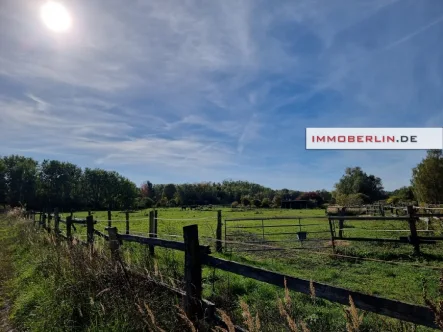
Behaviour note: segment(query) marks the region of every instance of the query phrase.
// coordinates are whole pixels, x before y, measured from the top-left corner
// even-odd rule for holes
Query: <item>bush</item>
[[[154,203],[154,202],[151,198],[145,197],[141,197],[143,198],[138,198],[136,201],[136,208],[142,210],[140,209],[145,209],[153,207]]]
[[[367,195],[360,193],[356,194],[352,194],[348,195],[340,194],[336,196],[336,201],[338,205],[347,206],[357,206],[365,204],[370,202],[370,198]]]
[[[245,196],[241,198],[242,205],[245,206],[245,207],[250,205],[250,200],[248,196]]]
[[[386,202],[389,204],[394,204],[394,205],[398,203],[400,201],[400,197],[396,196],[392,196],[388,198]]]
[[[268,198],[264,198],[261,203],[261,207],[264,208],[269,208],[270,206],[270,200]]]
[[[156,206],[159,207],[166,207],[168,205],[168,201],[166,197],[163,197],[162,199],[157,202]]]

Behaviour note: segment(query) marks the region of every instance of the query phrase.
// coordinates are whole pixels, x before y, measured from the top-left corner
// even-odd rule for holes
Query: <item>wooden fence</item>
[[[73,239],[71,229],[74,224],[85,224],[87,228],[87,240],[85,245],[94,246],[94,236],[99,236],[107,240],[113,258],[119,257],[120,247],[126,242],[134,242],[151,247],[150,253],[154,254],[154,247],[162,247],[185,252],[184,262],[185,269],[184,274],[185,290],[174,290],[176,294],[184,298],[185,310],[188,316],[195,321],[203,318],[212,319],[221,322],[220,318],[215,313],[215,304],[202,299],[202,266],[208,266],[277,286],[282,288],[286,285],[288,289],[301,293],[310,294],[310,281],[235,262],[212,256],[209,246],[199,245],[198,226],[194,225],[183,227],[183,234],[184,242],[180,242],[161,239],[154,237],[145,237],[119,233],[116,227],[106,227],[106,234],[94,229],[94,222],[93,217],[89,216],[85,219],[75,219],[70,216],[66,217],[66,234],[62,234],[59,228],[60,218],[56,212],[53,217],[40,214],[39,224],[49,232],[53,232],[57,235],[69,241]],[[339,287],[331,286],[323,283],[313,282],[317,297],[345,305],[349,304],[349,296],[352,296],[355,306],[360,309],[398,319],[408,322],[429,327],[436,328],[434,313],[427,307],[365,294]],[[30,214],[29,217],[36,223],[36,214]],[[242,331],[241,327],[236,327],[237,331]],[[54,228],[50,227],[53,219]]]
[[[443,240],[443,236],[419,236],[419,233],[429,233],[429,218],[443,218],[443,213],[417,213],[418,209],[415,207],[409,206],[405,209],[408,213],[404,216],[347,216],[343,214],[336,215],[320,216],[292,216],[270,217],[253,217],[231,218],[224,220],[224,240],[225,250],[228,243],[233,242],[227,239],[231,236],[245,236],[249,234],[254,234],[258,236],[255,242],[247,242],[248,244],[255,243],[260,244],[272,242],[295,242],[314,241],[320,242],[328,239],[323,237],[311,239],[305,238],[309,234],[314,234],[329,233],[331,246],[315,247],[325,249],[331,247],[334,253],[335,249],[336,240],[378,242],[406,244],[412,245],[413,249],[416,254],[420,254],[420,245],[434,244],[438,241]],[[399,232],[406,233],[407,236],[400,236],[396,238],[362,237],[349,237],[344,235],[345,231],[350,229],[345,228],[345,222],[350,222],[352,221],[375,221],[379,222],[390,221],[404,221],[408,223],[408,229],[374,230],[394,233]],[[278,236],[281,235],[298,236],[290,241],[285,240],[277,241],[275,240],[269,241],[266,237]],[[275,229],[276,227],[287,228],[292,228],[294,231],[274,232],[266,233],[266,229]],[[426,230],[417,230],[417,224],[420,219],[426,219]],[[244,231],[249,229],[255,229],[256,233],[233,234],[231,230]],[[265,221],[288,221],[283,224],[273,224],[265,223]],[[251,222],[253,225],[246,225],[237,226],[235,222]],[[313,224],[300,222],[309,219],[319,221]],[[310,231],[311,226],[325,226],[323,228]],[[262,250],[269,250],[269,248],[263,246]],[[291,220],[298,220],[298,223],[292,223]],[[359,230],[355,228],[351,230]]]
[[[408,215],[403,217],[388,217],[360,216],[356,217],[340,215],[342,216],[329,216],[328,218],[329,222],[332,246],[335,252],[335,240],[358,241],[390,242],[393,243],[403,243],[412,245],[416,254],[420,254],[420,244],[434,244],[438,241],[443,240],[443,237],[427,236],[423,237],[418,235],[417,227],[417,223],[421,218],[434,217],[442,218],[443,214],[417,214],[416,209],[412,206],[408,206],[407,209]],[[408,221],[410,235],[409,236],[396,239],[372,238],[364,237],[344,237],[344,231],[345,229],[344,224],[345,220],[360,221]],[[338,221],[338,237],[336,232],[335,221]]]

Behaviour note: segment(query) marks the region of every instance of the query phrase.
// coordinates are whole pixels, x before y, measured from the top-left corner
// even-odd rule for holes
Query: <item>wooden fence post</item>
[[[149,218],[149,237],[154,237],[155,229],[155,215],[154,211],[150,211]],[[154,255],[155,251],[154,250],[154,246],[150,245],[149,246],[149,251],[150,255]]]
[[[129,212],[127,210],[125,214],[126,224],[126,234],[129,234],[130,232],[129,216]]]
[[[218,210],[217,213],[217,220],[216,239],[217,239],[216,246],[216,252],[222,253],[222,217],[221,210]]]
[[[59,234],[60,230],[59,232],[59,212],[58,208],[55,208],[54,213],[54,230],[55,234]]]
[[[86,220],[87,232],[87,243],[92,246],[94,241],[94,222],[92,214],[91,216],[87,216]]]
[[[42,217],[42,221],[41,224],[44,229],[46,229],[46,219],[47,217],[45,212]]]
[[[118,232],[116,227],[107,227],[106,230],[108,231],[109,239],[109,247],[111,251],[111,254],[114,259],[117,258],[118,258],[119,252],[120,243],[118,237]]]
[[[107,212],[108,218],[108,227],[112,227],[112,222],[111,219],[112,221],[111,217],[112,218],[111,210],[108,210],[108,214]]]
[[[48,219],[47,230],[49,234],[51,231],[51,225],[52,215],[49,211],[48,215]]]
[[[185,300],[185,311],[187,315],[192,321],[196,322],[203,317],[202,298],[202,268],[198,235],[198,225],[191,225],[183,227],[185,250],[185,289],[186,293]]]
[[[158,221],[157,217],[158,215],[154,213],[154,219],[153,221],[154,225],[153,229],[154,227],[154,237],[157,238],[158,236]]]
[[[43,217],[43,212],[41,211],[39,215],[39,224],[38,222],[39,228],[41,226]]]
[[[339,219],[339,238],[342,239],[343,237],[344,220],[345,219]],[[345,214],[346,207],[342,207],[339,212],[340,217],[341,216],[344,216]]]
[[[416,226],[416,221],[415,212],[413,206],[407,206],[407,210],[409,217],[409,221],[408,219],[411,234],[410,235],[410,242],[414,247],[414,253],[416,254],[420,254],[419,238],[418,237]]]
[[[72,218],[73,217],[70,216],[66,217],[66,236],[68,241],[71,242],[72,240]]]
[[[334,254],[335,252],[335,243],[334,239],[335,239],[333,226],[332,221],[332,220],[329,216],[328,221],[329,219],[329,225],[331,236],[331,242],[333,250]]]

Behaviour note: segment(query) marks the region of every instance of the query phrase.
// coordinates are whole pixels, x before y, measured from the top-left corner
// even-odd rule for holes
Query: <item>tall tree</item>
[[[82,174],[82,170],[74,164],[52,160],[44,160],[41,165],[39,175],[39,195],[42,201],[42,203],[48,207],[75,208],[80,205],[80,187]]]
[[[429,150],[426,157],[413,170],[412,178],[411,182],[414,194],[419,202],[430,203],[443,203],[443,155],[442,150]]]
[[[38,164],[36,161],[31,158],[27,158],[22,156],[12,155],[13,156],[4,157],[5,173],[5,180],[7,191],[6,202],[12,206],[27,205],[32,208],[35,208],[37,204],[36,199],[37,168]]]
[[[142,197],[147,197],[151,198],[155,196],[154,195],[153,185],[150,181],[146,181],[146,182],[142,184],[140,188],[140,192]]]
[[[389,196],[390,201],[395,202],[402,202],[413,201],[416,199],[415,198],[412,186],[404,186],[400,188],[395,190],[389,194],[390,198]]]
[[[369,197],[370,201],[374,201],[379,200],[384,198],[385,196],[381,179],[372,175],[368,175],[359,167],[352,168],[346,168],[345,173],[339,181],[339,182],[335,184],[335,192],[336,197],[340,195],[364,194]]]
[[[282,201],[282,197],[279,195],[275,195],[272,202],[273,202],[273,206],[279,208],[281,207]]]
[[[318,190],[316,191],[318,195],[322,198],[324,202],[330,202],[332,198],[332,193],[324,189],[321,190]]]
[[[169,201],[173,198],[176,191],[176,186],[173,184],[168,184],[164,186],[163,191],[163,196]]]

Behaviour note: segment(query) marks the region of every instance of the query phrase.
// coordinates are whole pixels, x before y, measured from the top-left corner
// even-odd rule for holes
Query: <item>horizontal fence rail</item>
[[[161,239],[155,238],[151,238],[139,236],[122,234],[118,234],[118,239],[124,241],[131,242],[135,242],[148,245],[155,246],[172,249],[180,251],[185,251],[185,243],[180,242]],[[200,254],[209,254],[210,250],[209,246],[200,246]]]
[[[342,288],[331,286],[313,281],[316,296],[327,300],[345,305],[349,305],[349,296],[352,296],[355,306],[361,309],[421,325],[429,327],[436,328],[434,321],[434,314],[429,308],[374,296],[352,291]],[[288,289],[305,294],[311,294],[310,281],[285,275],[246,265],[210,256],[205,256],[203,262],[205,265],[257,280],[280,287],[284,287],[285,278]]]

